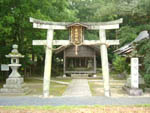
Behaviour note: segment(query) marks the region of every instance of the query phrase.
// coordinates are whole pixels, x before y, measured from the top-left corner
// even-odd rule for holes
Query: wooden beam
[[[63,45],[63,46],[71,44],[70,43],[70,41],[68,40],[53,40],[53,45]],[[32,45],[46,45],[46,43],[47,45],[46,40],[33,40],[32,43]]]
[[[103,43],[99,40],[84,40],[83,45],[99,45]],[[70,41],[68,40],[53,40],[53,45],[61,45],[65,46],[70,44]],[[46,45],[46,40],[33,40],[32,45]],[[106,40],[105,44],[106,42],[106,45],[119,45],[119,40]]]
[[[105,43],[107,45],[119,45],[119,43],[120,45],[119,40],[107,40],[104,42],[99,41],[101,40],[84,40],[83,45],[100,45]]]
[[[47,24],[48,25],[58,25],[67,26],[67,25],[75,23],[76,22],[59,22],[45,21],[37,19],[31,17],[29,18],[31,23]],[[77,22],[83,24],[90,26],[92,25],[93,26],[106,25],[110,25],[119,24],[123,22],[123,18],[119,18],[121,19],[106,22]]]
[[[33,28],[47,29],[51,29],[60,30],[65,30],[68,28],[66,26],[58,25],[50,25],[37,23],[33,23]],[[118,29],[119,28],[119,24],[115,24],[113,25],[91,25],[87,28],[90,30],[94,30],[105,29]]]
[[[118,40],[106,40],[106,44],[111,45],[119,45],[120,43],[120,41]]]
[[[119,24],[112,24],[108,25],[93,25],[89,26],[89,28],[87,29],[93,30],[106,29],[118,29],[119,28]]]
[[[48,29],[63,30],[67,29],[66,25],[67,26],[74,23],[75,22],[53,22],[40,20],[32,18],[30,18],[30,22],[34,23],[33,24],[34,29],[35,28]],[[123,19],[122,18],[117,20],[106,22],[80,22],[80,24],[83,24],[87,26],[87,29],[93,30],[106,29],[117,29],[119,28],[119,24],[123,22]]]
[[[60,30],[65,30],[68,28],[66,26],[60,25],[53,25],[43,24],[37,23],[33,23],[33,28],[47,29],[51,29]],[[109,24],[111,25],[91,25],[88,27],[87,28],[87,29],[92,30],[106,29],[118,29],[119,28],[119,24],[111,24],[113,25]]]
[[[68,40],[53,40],[53,45],[64,45],[65,46],[70,44],[70,41]]]
[[[64,26],[60,25],[50,25],[37,23],[33,23],[33,28],[47,29],[52,29],[59,30],[63,30],[68,29]]]
[[[46,45],[46,40],[33,40],[32,43],[32,45]]]

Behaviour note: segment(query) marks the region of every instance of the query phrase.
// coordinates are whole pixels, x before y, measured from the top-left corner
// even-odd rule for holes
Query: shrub
[[[145,74],[144,77],[145,82],[147,87],[150,87],[150,74]]]
[[[113,61],[113,67],[116,73],[120,73],[118,74],[126,72],[128,70],[128,66],[126,62],[126,58],[124,57],[118,56],[120,55],[115,55],[115,57]]]

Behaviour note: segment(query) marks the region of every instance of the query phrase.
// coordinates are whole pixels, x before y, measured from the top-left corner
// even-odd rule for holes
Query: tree
[[[32,46],[32,40],[37,39],[45,39],[46,35],[46,31],[44,30],[40,30],[34,29],[33,30],[32,25],[29,21],[29,17],[33,17],[39,19],[53,21],[72,21],[76,19],[74,10],[69,9],[69,3],[65,0],[58,1],[54,0],[41,0],[43,1],[35,0],[1,0],[0,3],[0,7],[1,11],[0,16],[1,20],[0,21],[0,45],[1,43],[0,50],[0,64],[3,63],[8,63],[5,59],[5,55],[9,53],[11,51],[11,47],[14,43],[19,45],[19,50],[23,55],[24,53],[25,57],[23,63],[24,68],[31,67],[33,67],[31,65],[35,63],[34,60],[36,58],[41,59],[41,61],[44,60],[44,52],[42,47],[36,48]],[[55,35],[56,38],[58,38],[58,35]]]

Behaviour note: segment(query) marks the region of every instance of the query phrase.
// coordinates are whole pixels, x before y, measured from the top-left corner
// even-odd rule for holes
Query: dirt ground
[[[110,81],[110,87],[111,93],[111,97],[129,97],[129,96],[126,91],[125,91],[121,88],[124,86],[125,82],[124,80],[119,80],[117,81]],[[104,87],[103,82],[95,81],[93,82],[89,81],[89,85],[92,93],[92,96],[104,96]],[[150,97],[150,91],[145,91],[141,97]]]
[[[2,108],[1,106],[0,111],[0,113],[150,113],[150,107],[93,107],[79,108],[59,109],[60,108],[54,109],[35,109],[37,108],[31,109],[18,109],[20,108],[14,109],[9,108],[11,109]]]

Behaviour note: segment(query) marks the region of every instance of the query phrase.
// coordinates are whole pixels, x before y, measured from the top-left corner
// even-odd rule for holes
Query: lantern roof
[[[18,52],[18,45],[15,44],[11,47],[13,48],[11,52],[12,53],[9,53],[8,55],[4,55],[8,58],[23,58],[25,56],[23,55],[22,54]]]

